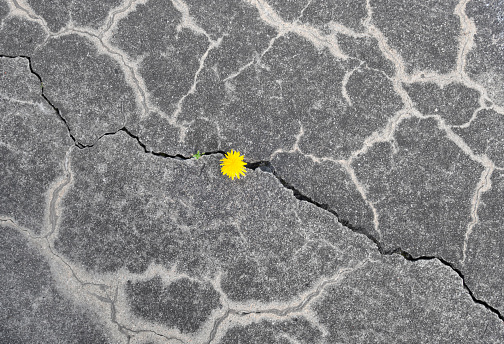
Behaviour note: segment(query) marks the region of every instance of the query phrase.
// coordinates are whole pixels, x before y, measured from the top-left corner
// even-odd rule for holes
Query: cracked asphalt
[[[504,343],[504,137],[504,0],[211,0],[0,0],[0,343],[167,343],[243,344],[422,343]],[[245,155],[247,175],[236,181],[221,175],[219,161],[231,148]]]

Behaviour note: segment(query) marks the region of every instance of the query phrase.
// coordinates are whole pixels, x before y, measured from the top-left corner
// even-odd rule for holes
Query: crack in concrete
[[[179,114],[182,112],[183,103],[186,97],[196,92],[197,85],[198,81],[198,77],[201,71],[203,70],[205,61],[210,51],[214,49],[219,47],[222,41],[223,37],[219,37],[216,41],[211,40],[209,45],[205,53],[201,57],[199,63],[199,67],[194,76],[192,85],[191,86],[187,93],[182,96],[177,103],[175,109],[169,122],[173,125],[179,127],[180,133],[179,139],[179,143],[184,142],[187,128],[183,125],[178,125],[177,123]]]
[[[425,256],[413,257],[412,255],[398,247],[390,250],[385,250],[381,242],[365,229],[361,228],[355,228],[345,221],[340,219],[336,211],[329,209],[327,205],[321,204],[304,195],[291,185],[290,185],[274,172],[274,169],[268,161],[264,161],[252,164],[248,164],[248,167],[253,169],[268,165],[273,171],[273,175],[277,178],[284,187],[293,191],[294,197],[300,200],[308,202],[334,215],[342,225],[359,234],[363,234],[377,246],[377,248],[381,255],[390,255],[397,254],[402,256],[409,261],[428,260],[439,260],[443,265],[447,266],[457,273],[457,274],[462,280],[464,288],[469,294],[474,302],[484,306],[489,311],[496,315],[501,320],[504,322],[504,316],[495,308],[491,306],[486,302],[475,297],[473,292],[469,288],[465,282],[465,278],[461,271],[452,264],[441,257],[433,256]]]
[[[462,251],[463,257],[460,264],[464,265],[466,258],[466,253],[470,236],[474,228],[479,222],[478,209],[481,202],[481,198],[483,194],[491,189],[491,177],[493,172],[495,168],[493,164],[489,164],[482,172],[480,179],[477,185],[475,190],[474,195],[471,201],[471,220],[467,227],[464,239],[463,249]]]
[[[103,30],[100,30],[102,38],[106,32],[107,32],[114,26],[115,26],[117,22],[115,20],[116,16],[126,13],[128,13],[135,7],[138,2],[133,0],[124,0],[123,4],[122,4],[111,10],[107,16],[105,23],[102,27],[103,27]]]
[[[190,10],[188,5],[182,0],[171,0],[174,7],[180,12],[182,16],[182,20],[178,30],[182,28],[187,28],[198,34],[201,34],[206,36],[209,42],[213,42],[210,35],[201,27],[197,24],[195,19],[190,15]]]
[[[299,200],[305,201],[314,205],[334,215],[337,219],[339,223],[357,233],[365,235],[367,237],[376,244],[378,249],[380,249],[379,241],[366,229],[361,227],[355,227],[348,221],[342,218],[336,211],[332,209],[326,204],[322,204],[307,196],[303,194],[293,186],[286,181],[277,173],[272,165],[269,161],[260,161],[258,162],[253,162],[247,163],[246,167],[250,169],[254,170],[258,168],[265,172],[270,173],[286,188],[292,191],[295,198]]]
[[[233,317],[243,318],[252,316],[267,317],[272,315],[280,317],[288,317],[298,315],[325,291],[326,287],[332,285],[340,283],[344,278],[348,274],[367,265],[371,261],[368,259],[360,262],[351,267],[340,268],[333,276],[327,279],[323,280],[315,286],[313,291],[309,292],[297,303],[282,309],[278,308],[250,309],[238,308],[240,309],[228,308],[225,314],[215,320],[207,342],[205,344],[210,344],[215,339],[220,326],[226,319]]]
[[[394,88],[404,101],[405,109],[388,122],[387,127],[379,134],[373,133],[366,144],[345,163],[351,168],[351,163],[354,157],[365,152],[375,143],[393,139],[393,135],[398,123],[409,116],[408,111],[414,112],[413,116],[423,118],[432,117],[436,119],[440,128],[446,132],[448,138],[453,142],[465,153],[485,167],[478,184],[472,202],[471,222],[468,227],[464,244],[464,261],[467,240],[478,220],[477,211],[482,194],[491,188],[490,178],[495,165],[484,155],[475,155],[466,143],[448,127],[440,116],[424,116],[416,112],[410,99],[402,87],[401,82],[412,82],[417,79],[406,75],[402,58],[386,43],[386,39],[380,31],[370,24],[372,16],[372,8],[367,0],[366,5],[369,14],[365,22],[369,33],[378,40],[380,49],[388,59],[393,62],[396,68],[396,73],[393,79]],[[465,283],[464,275],[451,263],[440,257],[430,256],[414,257],[400,248],[384,251],[382,244],[371,234],[360,228],[353,228],[343,220],[340,220],[336,212],[304,195],[276,174],[269,161],[247,163],[247,168],[254,169],[259,168],[274,175],[284,187],[293,191],[294,197],[300,200],[306,201],[335,215],[340,223],[355,232],[364,235],[374,242],[382,255],[399,254],[409,261],[428,260],[437,260],[457,273],[462,280],[463,286],[474,302],[481,305],[504,321],[504,318],[499,311],[482,300],[477,299]],[[311,41],[315,46],[328,48],[336,57],[344,59],[349,58],[340,52],[336,40],[331,40],[314,29],[305,25],[283,22],[264,0],[249,0],[255,5],[264,21],[278,29],[281,32],[294,32]],[[462,33],[460,40],[461,47],[457,62],[457,70],[464,84],[481,92],[480,102],[488,96],[485,89],[466,76],[465,72],[466,56],[473,44],[473,38],[476,31],[473,21],[469,19],[465,13],[465,6],[469,0],[461,0],[456,9],[456,13],[461,19]],[[50,204],[51,233],[54,232],[57,220],[57,206],[58,198],[70,182],[71,178],[53,191]],[[139,138],[123,127],[114,133],[107,133],[101,136],[112,135],[122,131],[135,139],[145,152],[161,157],[185,160],[192,158],[179,155],[170,155],[160,152],[149,151]],[[220,324],[231,315],[241,316],[252,313],[230,309],[221,317],[217,319],[211,332],[209,343],[213,340]],[[111,321],[121,328],[134,333],[147,332],[171,339],[153,331],[131,330],[118,323],[115,318],[115,301],[94,295],[104,303],[106,299],[111,305]],[[76,280],[81,284],[104,287],[107,285],[87,282],[80,279],[70,265],[61,257],[55,253],[48,238],[45,238],[51,253],[67,266]],[[42,88],[42,96],[56,112],[67,128],[69,135],[79,149],[84,149],[94,145],[82,145],[75,138],[66,120],[59,111],[45,96]],[[255,313],[269,313],[284,316],[291,312],[304,307],[315,297],[314,293],[309,300],[305,299],[301,305],[282,310],[276,309],[268,309]],[[129,68],[134,77],[136,72],[126,63],[123,55],[108,49],[100,37],[90,32],[71,29],[67,32],[79,32],[87,37],[92,36],[100,41],[102,45],[111,55],[116,54],[122,58],[123,65]],[[31,19],[37,21],[43,20],[21,6],[16,0],[12,0],[16,8],[23,11]],[[115,24],[113,20],[116,14],[127,10],[132,4],[131,0],[128,7],[113,14],[103,34]],[[13,219],[1,217],[0,222],[7,222],[23,231],[29,231],[19,227]],[[146,96],[137,79],[136,85],[143,95],[144,110],[148,109]],[[200,68],[196,74],[191,89],[186,96],[196,89],[197,77],[202,68],[202,62],[200,59]],[[42,82],[41,77],[33,71],[30,58],[26,56],[14,56],[28,59],[31,72]],[[294,149],[299,150],[298,144],[303,132],[301,126],[301,133],[296,139]],[[327,281],[317,289],[321,292],[324,286],[331,283]],[[204,153],[205,155],[225,153],[221,151]],[[270,45],[263,54],[271,47],[277,37],[270,41]],[[202,58],[203,62],[210,49],[210,46]],[[497,106],[495,111],[503,113]],[[174,4],[183,2],[174,0]],[[447,78],[438,78],[446,82]],[[127,334],[129,343],[131,337]],[[14,57],[0,55],[0,57]],[[172,338],[182,342],[179,338]]]
[[[48,218],[49,216],[49,232],[43,235],[43,237],[49,237],[56,232],[58,222],[58,218],[59,204],[68,187],[73,181],[70,164],[70,155],[72,150],[72,146],[67,152],[65,156],[65,161],[63,165],[64,173],[65,175],[63,179],[58,182],[50,193],[51,197],[49,203]]]
[[[121,324],[117,319],[117,313],[116,306],[118,290],[118,287],[116,286],[113,299],[108,296],[104,297],[93,293],[88,293],[96,298],[100,301],[106,303],[110,305],[111,321],[114,324],[118,327],[118,330],[126,336],[129,344],[132,337],[131,333],[136,334],[145,333],[149,334],[153,334],[159,337],[161,337],[169,341],[174,340],[181,343],[186,343],[178,337],[172,336],[167,336],[157,332],[153,330],[137,330],[133,329]]]
[[[474,21],[470,20],[465,11],[467,3],[471,0],[460,0],[460,1],[455,8],[454,14],[458,16],[460,19],[461,30],[459,38],[459,51],[458,51],[456,68],[462,80],[466,77],[465,70],[467,55],[474,46],[474,37],[476,33],[476,27]]]
[[[292,313],[298,313],[311,304],[313,300],[319,297],[325,290],[326,286],[340,283],[343,278],[348,274],[365,266],[371,261],[367,259],[351,267],[340,268],[331,278],[324,280],[318,284],[314,291],[308,294],[297,304],[283,309],[273,308],[269,308],[250,311],[252,310],[241,309],[233,310],[233,313],[242,316],[253,314],[270,314],[282,317],[285,317]]]
[[[133,91],[137,95],[136,99],[137,103],[142,111],[142,117],[145,117],[149,113],[154,110],[167,117],[165,113],[158,109],[149,102],[148,98],[146,85],[138,70],[138,65],[131,62],[124,52],[119,49],[112,46],[108,41],[109,37],[105,33],[103,37],[97,32],[88,28],[67,27],[58,33],[48,36],[54,38],[62,37],[67,35],[76,34],[89,40],[97,49],[101,53],[110,57],[118,63],[124,73],[125,79]]]
[[[66,119],[62,116],[60,111],[51,102],[44,94],[43,86],[41,88],[41,95],[43,98],[49,105],[53,109],[54,109],[60,120],[63,122],[67,129],[69,136],[78,148],[84,148],[85,146],[80,143],[74,136],[70,127]],[[32,66],[31,58],[29,56],[19,55],[15,56],[5,55],[0,54],[0,58],[23,58],[28,60],[28,64],[30,69],[30,72],[36,76],[40,82],[41,85],[44,85],[41,76],[36,72],[34,70]]]
[[[335,57],[346,61],[349,57],[345,54],[340,49],[335,35],[323,35],[318,30],[311,26],[306,24],[300,24],[296,21],[291,23],[285,22],[265,0],[246,0],[258,10],[260,17],[264,22],[273,27],[280,32],[292,32],[308,40],[318,49],[327,48],[331,53]]]
[[[96,30],[87,27],[77,28],[70,25],[62,29],[56,33],[50,31],[44,19],[36,14],[26,2],[25,0],[13,0],[12,8],[16,8],[19,16],[24,17],[30,20],[40,23],[49,37],[58,37],[74,33],[84,37],[93,43],[101,53],[105,54],[118,62],[125,75],[126,82],[130,84],[132,90],[136,93],[137,97],[136,101],[140,101],[139,107],[141,108],[144,116],[148,114],[151,110],[155,110],[166,117],[168,116],[148,102],[145,83],[139,75],[138,67],[131,63],[124,52],[119,49],[114,49],[110,43],[109,45],[110,33],[119,20],[115,21],[116,16],[127,14],[130,10],[134,10],[137,4],[147,2],[144,0],[136,1],[132,0],[123,7],[119,7],[112,10],[107,17],[105,30]]]
[[[348,106],[352,107],[352,102],[350,96],[348,95],[346,87],[349,80],[355,71],[360,69],[364,63],[365,62],[361,62],[361,64],[350,70],[346,72],[342,80],[342,84],[341,91],[343,97],[346,101],[348,105]]]
[[[253,65],[257,65],[262,66],[261,61],[264,56],[273,46],[276,40],[282,37],[288,33],[291,32],[287,30],[285,31],[279,31],[277,35],[275,37],[271,38],[268,45],[261,53],[256,56],[253,57],[251,61],[247,63],[238,69],[238,71],[232,73],[228,76],[223,79],[222,82],[226,82],[233,79],[237,77],[243,72]]]

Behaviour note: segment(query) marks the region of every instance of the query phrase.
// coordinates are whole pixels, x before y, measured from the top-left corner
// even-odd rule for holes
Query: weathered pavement
[[[0,0],[0,343],[504,343],[504,152],[504,1],[378,0],[254,0],[232,1],[160,0]],[[248,163],[246,177],[232,181],[221,174],[218,160],[231,148],[243,153]],[[200,159],[192,157],[198,150],[205,153]]]

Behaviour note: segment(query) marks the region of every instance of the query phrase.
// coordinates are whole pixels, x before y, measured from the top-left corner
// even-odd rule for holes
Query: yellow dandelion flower
[[[223,175],[226,175],[233,180],[236,176],[239,180],[241,175],[245,176],[245,172],[246,172],[245,168],[246,162],[243,161],[244,157],[243,155],[240,155],[240,153],[233,150],[231,152],[227,152],[224,158],[219,161],[222,161],[221,166],[221,171]]]

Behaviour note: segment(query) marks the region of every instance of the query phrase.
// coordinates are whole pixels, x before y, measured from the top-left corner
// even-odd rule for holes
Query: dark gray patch
[[[46,194],[51,184],[64,175],[63,166],[66,150],[70,148],[72,143],[65,126],[53,109],[49,107],[41,95],[41,89],[39,80],[34,74],[30,73],[28,60],[24,58],[0,58],[0,157],[2,168],[0,176],[0,215],[14,218],[19,224],[37,233],[41,231],[44,225],[44,219],[46,204]]]
[[[56,32],[66,26],[71,21],[78,26],[88,26],[96,29],[100,27],[104,22],[110,10],[120,4],[122,0],[33,0],[27,0],[30,7],[46,21],[47,25],[51,31]]]
[[[90,41],[80,36],[73,34],[56,38],[49,39],[46,44],[36,51],[32,59],[33,68],[41,77],[44,83],[44,93],[51,102],[60,110],[62,115],[67,121],[73,134],[80,143],[91,145],[104,133],[117,131],[125,122],[125,113],[133,112],[136,108],[133,93],[127,84],[123,74],[116,74],[115,70],[119,68],[118,63],[107,56],[100,54]]]
[[[454,128],[454,132],[462,137],[463,140],[470,146],[474,153],[480,155],[485,154],[497,165],[504,168],[504,139],[503,135],[504,131],[504,116],[490,109],[483,109],[478,112],[476,118],[468,128]]]
[[[367,197],[374,203],[378,213],[384,248],[389,250],[399,247],[415,256],[438,256],[452,262],[457,261],[461,258],[464,235],[468,224],[471,220],[471,201],[477,183],[484,168],[472,160],[452,142],[447,139],[445,133],[439,129],[434,119],[408,119],[401,123],[395,133],[395,143],[376,143],[367,153],[354,160],[353,165],[357,178],[367,189]],[[396,153],[392,144],[396,145]]]
[[[283,344],[292,343],[292,339],[296,340],[296,343],[311,344],[322,343],[322,334],[320,330],[316,328],[304,317],[295,317],[288,320],[280,321],[273,321],[263,320],[257,323],[253,323],[245,326],[241,325],[234,326],[227,330],[220,342],[222,344],[261,344],[265,343],[274,344]]]
[[[479,99],[480,95],[478,91],[467,87],[458,83],[451,83],[442,88],[442,89],[434,83],[414,83],[403,86],[411,98],[415,105],[416,109],[425,115],[439,115],[445,120],[448,125],[462,125],[470,120],[474,112],[479,106]]]
[[[28,343],[108,343],[112,342],[106,335],[101,327],[93,319],[93,315],[70,302],[57,291],[52,278],[50,268],[43,258],[35,249],[28,245],[22,235],[12,228],[0,226],[0,274],[2,278],[0,285],[0,336],[3,343],[21,344]]]
[[[328,286],[322,295],[312,307],[317,315],[321,325],[330,333],[325,339],[327,343],[453,343],[493,343],[501,341],[504,335],[504,328],[501,321],[493,314],[473,301],[463,287],[460,279],[457,274],[437,261],[425,261],[409,262],[398,256],[371,263],[346,275],[342,283]]]
[[[157,276],[147,281],[141,281],[132,283],[128,281],[126,288],[126,293],[133,313],[142,318],[160,323],[169,327],[178,329],[183,333],[198,331],[202,325],[208,318],[213,310],[221,307],[219,294],[213,288],[210,284],[196,282],[186,278],[179,279],[172,282],[165,286],[160,277]]]
[[[3,21],[2,26],[0,29],[0,54],[11,56],[31,56],[33,53],[36,46],[42,42],[45,37],[45,33],[40,24],[17,17],[11,17]]]
[[[406,71],[410,73],[422,70],[430,70],[441,73],[448,73],[454,69],[458,51],[458,37],[460,30],[459,18],[454,13],[454,9],[458,2],[454,0],[445,1],[431,0],[372,0],[371,4],[373,11],[373,23],[383,32],[389,43],[403,58],[406,64]]]
[[[6,1],[4,0],[0,0],[0,23],[9,13],[9,7]]]
[[[177,27],[181,22],[181,14],[176,10],[171,1],[152,0],[144,4],[138,4],[133,12],[129,13],[127,17],[121,19],[118,24],[112,40],[114,44],[134,58],[144,54],[149,54],[153,52],[162,52],[171,51],[173,61],[180,53],[177,48],[183,48],[182,44],[174,45],[173,43],[177,41],[178,35]]]

